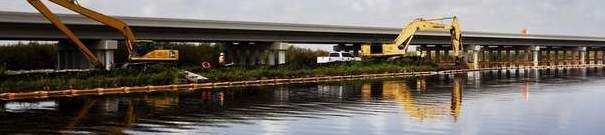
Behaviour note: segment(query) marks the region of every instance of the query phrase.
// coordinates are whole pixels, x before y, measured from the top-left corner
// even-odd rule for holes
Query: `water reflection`
[[[522,81],[521,84],[521,92],[520,92],[522,97],[523,97],[526,102],[529,100],[529,89],[528,82],[524,81]]]
[[[391,99],[397,102],[408,115],[420,121],[428,119],[438,120],[441,116],[450,115],[454,121],[457,119],[461,111],[462,85],[462,79],[454,79],[451,89],[451,100],[449,104],[442,98],[442,94],[431,98],[431,93],[427,93],[426,88],[426,79],[416,79],[416,87],[415,91],[410,89],[406,81],[384,81],[369,83],[363,83],[362,88],[362,99],[367,100],[373,97],[378,98]],[[416,98],[424,96],[423,94],[427,94],[429,98]],[[425,102],[430,102],[430,104],[422,104]]]
[[[492,115],[482,114],[475,109],[478,105],[491,104],[512,108],[521,106],[510,103],[520,100],[531,106],[529,99],[530,88],[532,93],[532,98],[537,97],[536,101],[546,102],[542,96],[548,94],[563,95],[547,89],[557,89],[553,85],[575,85],[590,86],[582,83],[591,80],[599,80],[602,76],[602,69],[588,69],[584,70],[534,70],[475,72],[453,76],[447,75],[425,78],[356,81],[295,85],[275,87],[259,87],[189,91],[185,92],[166,92],[117,96],[61,98],[44,101],[1,102],[0,133],[38,133],[42,134],[59,133],[143,134],[148,133],[182,133],[203,134],[208,133],[233,134],[267,133],[290,134],[332,134],[409,133],[420,134],[437,132],[455,134],[456,127],[467,125],[470,118],[483,123],[484,117],[495,118],[503,122],[518,122]],[[430,127],[415,129],[409,127],[421,127],[438,124],[445,123],[443,127]],[[374,126],[368,127],[363,125],[367,120]],[[538,128],[529,126],[526,130]],[[308,122],[318,122],[311,124],[303,124]]]

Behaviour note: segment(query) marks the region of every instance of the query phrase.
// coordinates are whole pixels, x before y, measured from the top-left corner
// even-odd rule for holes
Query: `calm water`
[[[453,76],[438,76],[427,78],[407,79],[370,80],[268,87],[260,87],[229,89],[201,90],[182,92],[171,92],[94,97],[63,98],[39,101],[0,102],[0,134],[30,133],[45,134],[64,133],[85,134],[90,133],[113,134],[223,134],[227,135],[246,134],[297,134],[301,135],[330,134],[485,134],[525,134],[529,135],[540,134],[605,134],[605,75],[601,69],[585,69],[583,70],[559,70],[543,71],[539,74],[532,72],[494,72],[472,73]]]

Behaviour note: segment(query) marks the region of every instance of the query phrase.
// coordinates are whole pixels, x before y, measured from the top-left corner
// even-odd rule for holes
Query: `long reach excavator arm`
[[[458,57],[459,53],[462,48],[461,43],[461,30],[458,21],[457,17],[452,17],[441,18],[429,19],[425,19],[421,18],[417,19],[410,23],[403,29],[395,40],[393,44],[398,46],[399,49],[407,50],[407,49],[413,38],[415,33],[418,31],[449,31],[451,35],[452,47],[454,52],[454,56]],[[435,21],[447,20],[451,18],[451,24],[447,24]]]
[[[451,35],[452,47],[455,56],[460,58],[460,51],[462,50],[461,39],[461,31],[459,23],[457,17],[453,16],[455,17],[450,17],[430,19],[424,19],[422,18],[416,19],[411,22],[404,27],[394,41],[390,43],[386,43],[381,46],[380,51],[371,50],[371,44],[366,44],[362,46],[363,56],[369,57],[400,56],[404,55],[413,39],[416,32],[421,31],[449,31]],[[451,20],[451,24],[440,22],[444,20]]]
[[[135,50],[136,38],[134,34],[128,25],[124,21],[111,17],[105,15],[86,8],[81,6],[74,0],[47,0],[49,1],[70,10],[75,12],[108,26],[118,30],[125,39],[126,43],[126,48],[129,54],[129,60],[157,61],[174,61],[178,59],[178,51],[174,50],[154,50],[148,53],[141,57]],[[60,18],[48,9],[41,0],[26,0],[34,7],[56,27],[64,33],[80,50],[84,55],[94,66],[98,66],[100,63],[93,52],[86,47],[82,41],[62,22]]]

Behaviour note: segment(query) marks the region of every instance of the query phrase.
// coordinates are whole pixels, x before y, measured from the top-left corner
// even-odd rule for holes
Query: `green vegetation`
[[[311,67],[316,66],[316,61],[318,56],[326,56],[330,53],[326,51],[316,50],[314,50],[302,48],[298,48],[296,47],[290,46],[286,52],[287,56],[288,65],[292,67]]]
[[[173,48],[179,51],[180,58],[178,64],[180,67],[194,66],[196,67],[200,65],[202,61],[206,61],[211,62],[213,66],[218,64],[218,58],[223,49],[221,45],[200,45],[196,46],[192,45],[179,45],[171,44],[172,48]]]
[[[435,70],[437,66],[429,63],[415,64],[408,62],[394,62],[375,60],[376,61],[364,62],[359,62],[343,63],[323,66],[315,67],[301,67],[289,65],[277,67],[263,66],[251,68],[237,67],[231,67],[212,70],[204,71],[196,71],[201,75],[207,77],[213,81],[225,81],[248,80],[264,79],[287,78],[294,78],[305,77],[322,76],[345,75],[367,74],[388,73],[404,72],[423,71],[428,71]]]
[[[182,77],[177,68],[160,65],[153,65],[144,70],[126,69],[122,69],[110,71],[104,71],[86,72],[62,74],[33,74],[14,76],[7,75],[7,76],[0,78],[0,91],[4,92],[15,91],[25,91],[45,89],[46,90],[50,90],[76,88],[114,87],[127,86],[135,86],[154,85],[178,83]]]
[[[56,63],[56,46],[53,44],[42,44],[34,42],[27,43],[27,44],[19,42],[18,44],[5,46],[0,46],[0,65],[4,65],[4,69],[9,70],[32,69],[51,69],[55,67]]]
[[[165,44],[165,47],[176,49],[180,51],[181,58],[176,67],[172,65],[153,65],[146,68],[136,69],[116,69],[112,71],[101,71],[70,73],[54,74],[0,75],[0,92],[19,92],[41,90],[77,89],[103,87],[140,86],[185,83],[184,77],[181,73],[182,70],[189,70],[209,78],[211,82],[266,79],[310,77],[319,76],[348,75],[424,71],[437,70],[437,66],[430,63],[418,63],[398,61],[398,62],[379,60],[372,60],[361,62],[338,63],[334,64],[320,66],[316,64],[316,56],[325,56],[329,52],[291,47],[288,49],[287,56],[289,63],[278,66],[270,66],[266,65],[250,67],[222,67],[208,70],[202,69],[197,66],[202,61],[208,61],[215,64],[222,49],[222,45],[187,45]],[[28,67],[24,69],[44,68],[53,67],[55,54],[53,54],[55,48],[50,45],[44,45],[30,44],[32,45],[10,46],[0,49],[1,52],[11,53],[10,49],[20,49],[17,51],[32,51],[24,53],[29,56],[16,57],[12,55],[22,55],[17,53],[7,54],[3,54],[2,61],[4,64],[0,63],[0,72],[4,74],[4,70],[21,67]],[[118,50],[116,63],[125,62],[126,58],[124,50]],[[49,57],[42,59],[37,57]],[[46,60],[51,57],[54,60]],[[36,63],[38,62],[50,62],[48,63]]]
[[[0,79],[0,91],[4,92],[13,91],[24,91],[45,89],[50,90],[78,88],[113,87],[155,85],[180,83],[184,83],[182,74],[180,73],[180,69],[173,67],[158,65],[154,65],[145,70],[123,69],[119,69],[111,71],[101,71],[65,74],[58,75],[54,74],[41,74],[22,76],[8,76]],[[418,65],[406,62],[370,61],[372,62],[357,62],[336,64],[317,67],[306,67],[284,66],[272,67],[268,66],[250,67],[230,67],[207,70],[198,70],[197,73],[209,78],[211,82],[226,81],[249,80],[263,79],[290,78],[321,76],[344,75],[367,74],[424,71],[435,70],[436,66],[427,63]]]

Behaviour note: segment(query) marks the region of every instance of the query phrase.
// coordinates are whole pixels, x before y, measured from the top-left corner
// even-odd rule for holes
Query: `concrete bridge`
[[[127,17],[117,17],[129,23],[139,39],[163,41],[217,42],[226,44],[228,60],[244,65],[251,64],[285,64],[285,49],[289,43],[327,43],[354,46],[345,50],[352,51],[361,43],[367,43],[388,42],[393,40],[401,28],[347,26],[325,25],[278,23],[205,20],[157,18]],[[562,64],[603,63],[604,59],[605,38],[598,37],[548,35],[528,35],[463,31],[463,42],[469,63],[474,63],[476,67],[511,66],[527,65]],[[67,38],[38,13],[13,12],[0,12],[0,39],[9,40],[54,40],[63,41]],[[111,59],[111,57],[107,57],[119,42],[112,41],[122,39],[118,32],[100,24],[78,15],[64,15],[58,15],[82,38],[90,41],[91,48],[96,48],[97,54],[104,58]],[[440,62],[448,62],[450,38],[448,33],[438,32],[419,32],[411,44],[418,45],[418,50],[426,54],[430,59]],[[85,62],[81,57],[77,57],[79,53],[65,48],[66,52],[60,53],[59,62],[72,64],[60,64],[59,68],[76,68],[86,66]],[[111,60],[107,60],[105,64],[112,64]]]

